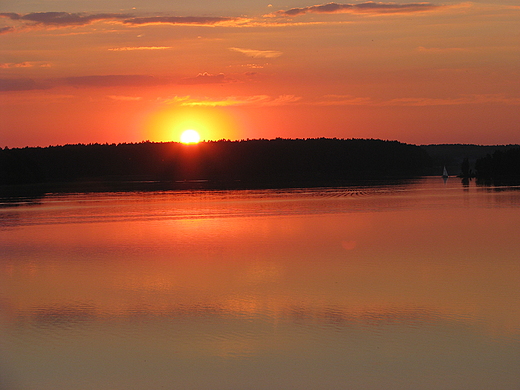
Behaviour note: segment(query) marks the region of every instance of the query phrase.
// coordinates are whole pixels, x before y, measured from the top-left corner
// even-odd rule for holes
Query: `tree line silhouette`
[[[477,160],[475,164],[475,176],[482,182],[492,182],[493,184],[514,183],[520,182],[520,147],[506,150],[496,150],[493,154],[488,154],[484,157]]]
[[[149,142],[114,144],[71,144],[59,146],[0,149],[0,185],[11,185],[94,182],[158,182],[189,186],[211,186],[258,187],[321,186],[340,185],[356,180],[410,177],[425,174],[431,167],[431,160],[426,152],[417,146],[398,142],[373,139],[333,139],[327,138],[305,139],[262,139],[235,141],[224,140],[202,142],[191,146],[174,142],[158,143]]]

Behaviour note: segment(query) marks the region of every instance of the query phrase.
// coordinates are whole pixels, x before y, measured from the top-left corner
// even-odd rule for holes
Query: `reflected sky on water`
[[[38,202],[0,209],[0,388],[11,389],[402,389],[518,389],[520,385],[520,239],[520,192],[513,188],[498,190],[470,185],[466,188],[456,179],[429,178],[401,184],[327,189],[129,193],[48,195]]]

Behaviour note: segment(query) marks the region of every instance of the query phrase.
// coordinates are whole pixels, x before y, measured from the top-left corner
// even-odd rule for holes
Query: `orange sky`
[[[520,143],[520,7],[516,1],[401,3],[379,2],[321,3],[303,0],[266,3],[255,0],[237,3],[230,1],[169,2],[158,0],[126,2],[123,10],[119,1],[52,1],[5,0],[0,3],[0,147],[44,146],[67,143],[165,141],[178,141],[181,132],[189,127],[198,130],[204,140],[288,137],[388,138],[411,143],[469,143],[492,144]]]

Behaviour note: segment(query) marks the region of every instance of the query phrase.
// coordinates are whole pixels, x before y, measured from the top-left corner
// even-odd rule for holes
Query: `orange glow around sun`
[[[195,143],[201,140],[238,139],[240,135],[238,128],[237,122],[233,116],[225,109],[212,107],[176,107],[159,111],[152,114],[145,124],[143,138],[155,142],[161,142],[180,141],[184,143]],[[198,136],[198,141],[194,140],[195,132]],[[189,133],[186,133],[188,129],[193,131]],[[191,138],[190,142],[186,139]]]

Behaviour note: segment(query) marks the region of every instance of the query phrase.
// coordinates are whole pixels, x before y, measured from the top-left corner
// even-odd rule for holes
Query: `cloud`
[[[17,20],[21,19],[22,15],[15,13],[0,13],[0,17],[8,18],[12,20]]]
[[[27,78],[11,79],[0,79],[0,91],[13,91],[30,90],[47,89],[61,85],[77,87],[103,87],[126,86],[152,86],[169,83],[169,80],[159,79],[152,76],[142,75],[94,75],[90,76],[82,76],[61,78],[49,79],[43,84]]]
[[[93,14],[58,12],[39,12],[37,13],[22,14],[10,13],[0,13],[0,16],[17,21],[29,22],[35,24],[55,26],[75,26],[86,25],[99,20],[109,20],[128,19],[134,15],[129,14],[107,13]]]
[[[36,61],[24,61],[26,62],[14,63],[0,63],[0,68],[4,69],[17,68],[23,68],[40,67],[44,68],[52,66],[50,64],[46,62]]]
[[[2,34],[9,33],[14,31],[14,28],[10,26],[5,26],[7,27],[0,27],[0,34]]]
[[[232,17],[213,17],[181,16],[161,16],[137,17],[133,14],[121,13],[99,13],[95,14],[79,13],[57,12],[38,12],[36,13],[21,14],[15,13],[0,13],[0,17],[6,18],[19,23],[30,26],[70,27],[87,25],[97,21],[109,21],[122,23],[129,26],[161,24],[180,25],[200,25],[204,26],[227,25],[231,25],[245,23],[249,19]],[[10,26],[0,28],[0,34],[14,31],[15,27]]]
[[[107,50],[112,51],[127,51],[146,50],[163,50],[172,49],[172,47],[170,46],[140,46],[138,47],[130,47],[110,48]]]
[[[182,106],[195,107],[199,107],[203,106],[208,107],[245,106],[255,106],[259,107],[272,106],[278,106],[290,104],[298,101],[302,98],[294,95],[281,95],[277,97],[273,97],[266,95],[253,95],[255,96],[238,97],[234,96],[226,97],[222,99],[192,98],[190,96],[180,97],[177,96],[164,102],[176,104]]]
[[[108,95],[110,96],[106,96],[110,99],[118,101],[138,101],[142,100],[142,97],[133,96],[115,95]]]
[[[238,52],[250,57],[257,58],[276,58],[282,55],[283,53],[279,51],[269,50],[264,50],[246,49],[234,47],[230,47],[229,50]]]
[[[0,79],[0,91],[21,91],[38,90],[47,89],[48,87],[38,83],[32,79],[24,78],[19,78],[15,79]]]
[[[302,23],[283,21],[279,19],[269,23],[266,18],[272,18],[281,16],[292,17],[309,13],[338,13],[342,12],[371,13],[392,13],[424,11],[439,7],[428,3],[413,3],[405,4],[369,2],[357,4],[349,4],[331,3],[300,8],[294,8],[284,11],[275,12],[259,18],[212,16],[139,16],[128,13],[97,13],[39,12],[23,14],[15,13],[0,13],[0,18],[8,19],[13,22],[12,26],[0,27],[0,34],[10,33],[20,29],[45,28],[62,28],[83,26],[102,21],[121,24],[128,27],[154,25],[193,26],[252,27],[265,27],[272,26],[297,25]],[[283,54],[277,51],[231,48],[231,49],[256,58],[274,58]],[[134,48],[129,50],[147,50]],[[317,22],[304,22],[308,24]]]
[[[376,14],[395,13],[407,13],[423,11],[429,11],[440,7],[442,7],[431,3],[405,3],[401,4],[395,3],[388,3],[368,1],[363,3],[353,4],[343,3],[330,3],[299,8],[294,8],[284,11],[277,11],[277,15],[293,17],[310,13],[324,14],[343,13],[372,13]]]
[[[285,105],[297,102],[301,100],[301,97],[293,95],[281,95],[276,98],[272,99],[270,98],[266,99],[262,99],[262,105],[265,106],[276,106]]]
[[[234,80],[226,78],[224,74],[221,73],[216,75],[205,72],[204,73],[200,73],[195,77],[181,79],[178,83],[181,84],[187,84],[185,85],[194,84],[208,84],[223,83],[235,81]]]
[[[475,94],[471,95],[463,95],[457,98],[403,98],[393,99],[383,103],[380,105],[391,106],[443,106],[477,104],[497,104],[516,105],[520,105],[520,98],[508,97],[502,94]]]
[[[171,80],[166,78],[162,78],[146,75],[92,75],[90,76],[82,76],[59,78],[46,79],[38,82],[32,79],[27,78],[7,79],[0,79],[0,91],[13,91],[40,90],[66,86],[70,86],[78,88],[117,87],[151,87],[161,85],[172,84]]]
[[[85,76],[69,77],[61,79],[60,80],[63,84],[78,87],[102,87],[125,86],[151,86],[164,84],[165,80],[158,79],[152,76],[142,75],[93,75],[91,76]]]
[[[520,98],[507,96],[502,94],[476,94],[472,95],[462,95],[458,97],[450,98],[409,97],[405,98],[399,98],[387,100],[378,100],[367,97],[358,97],[347,95],[328,95],[323,97],[320,101],[314,102],[308,101],[302,103],[305,104],[324,106],[344,106],[359,105],[376,107],[395,106],[416,107],[439,106],[469,105],[484,104],[520,105]]]
[[[341,106],[346,105],[344,106],[351,105],[369,105],[372,103],[372,99],[368,97],[358,97],[350,95],[327,95],[323,97],[323,100],[310,104],[322,106]]]
[[[210,25],[210,26],[228,23],[243,20],[242,18],[222,17],[204,17],[182,16],[154,16],[150,17],[134,17],[123,21],[123,23],[131,25],[138,25],[161,24],[184,25]]]
[[[417,49],[418,51],[423,52],[439,53],[446,52],[466,52],[470,51],[470,49],[464,48],[452,47],[442,48],[432,47],[428,48],[421,46],[420,45]]]

